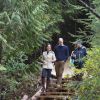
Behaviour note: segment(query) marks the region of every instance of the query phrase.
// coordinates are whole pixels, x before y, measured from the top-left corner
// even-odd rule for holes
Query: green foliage
[[[11,75],[7,74],[6,76],[3,72],[3,74],[0,73],[0,99],[2,98],[4,100],[12,100],[10,99],[15,100],[20,100],[25,93],[26,95],[26,93],[31,97],[33,94],[37,89],[38,88],[37,85],[38,79],[37,81],[38,76],[37,78],[33,73],[28,74],[30,73],[24,73],[23,76],[21,72],[20,75],[21,73],[20,77],[18,74],[17,76],[15,75],[16,73]]]
[[[96,47],[93,48],[93,49],[89,51],[85,66],[84,73],[87,73],[85,76],[84,80],[80,87],[78,93],[79,91],[79,96],[80,100],[86,100],[86,99],[90,100],[94,99],[92,100],[99,100],[100,98],[100,58],[99,60],[100,54],[100,48]]]
[[[0,87],[4,86],[2,91],[1,92],[1,96],[8,99],[9,100],[13,99],[14,100],[18,100],[15,95],[20,96],[23,91],[27,93],[30,90],[29,94],[33,93],[34,84],[36,84],[37,80],[35,80],[38,72],[41,68],[39,64],[38,63],[38,59],[35,59],[32,64],[28,65],[24,64],[27,59],[27,55],[25,54],[31,54],[32,52],[36,52],[45,42],[50,41],[51,41],[51,37],[56,33],[58,34],[60,33],[59,26],[58,22],[63,22],[63,19],[62,14],[67,17],[71,18],[75,22],[83,24],[86,27],[82,30],[83,29],[79,29],[78,33],[78,37],[73,37],[88,40],[92,38],[93,40],[92,45],[96,44],[97,46],[90,51],[86,63],[86,67],[83,71],[87,72],[86,78],[84,80],[79,90],[79,96],[80,100],[85,99],[91,100],[91,98],[93,98],[97,100],[99,97],[100,90],[99,89],[100,85],[98,80],[100,80],[99,69],[100,64],[99,63],[100,49],[98,48],[100,41],[99,43],[100,21],[92,14],[88,13],[88,15],[90,15],[89,19],[81,20],[83,19],[77,19],[78,15],[81,11],[85,12],[84,11],[83,7],[79,6],[76,0],[63,0],[63,4],[60,0],[0,0],[0,41],[2,41],[2,44],[3,48],[2,53],[0,53],[3,56],[2,61],[3,67],[1,64],[0,67],[0,71],[2,72],[0,76]],[[99,7],[100,1],[98,0],[92,0],[95,5],[97,12],[99,12],[100,10],[100,5]],[[88,37],[87,37],[89,29],[93,29],[94,35],[93,34]],[[72,82],[72,84],[68,87],[74,87]],[[87,94],[87,98],[85,98],[86,96]],[[36,74],[35,76],[33,75]],[[20,93],[18,94],[15,93]]]
[[[79,90],[78,88],[79,100],[87,100],[85,99],[92,100],[100,100],[100,58],[99,60],[100,56],[100,35],[99,37],[100,27],[99,29],[100,25],[100,20],[97,18],[91,13],[89,13],[90,17],[89,15],[89,20],[91,20],[91,24],[89,24],[89,26],[91,29],[93,33],[91,44],[92,44],[93,48],[92,48],[89,50],[87,58],[85,64],[85,68],[81,71],[85,73],[83,82],[82,83],[80,86]],[[93,2],[94,7],[95,5],[95,9],[98,13],[100,10],[100,5],[99,7],[100,1],[98,0],[91,0],[91,2]]]
[[[81,9],[84,8],[82,6],[78,5],[76,0],[64,0],[62,1],[62,5],[63,11],[62,9],[63,15],[64,13],[67,17],[72,17],[73,19],[76,15],[77,17],[77,14],[79,14]],[[70,16],[68,16],[68,15],[69,15]]]
[[[94,16],[94,15],[90,13],[90,17],[89,17],[92,21],[91,25],[90,25],[92,30],[93,30],[94,37],[92,43],[94,45],[98,45],[99,47],[100,42],[99,38],[100,39],[99,31],[100,33],[100,20]],[[93,4],[95,8],[95,10],[99,15],[100,10],[100,6],[98,5],[100,5],[100,1],[98,0],[91,0],[91,1]]]
[[[6,71],[7,69],[2,65],[0,65],[0,71]]]
[[[36,81],[37,80],[35,80],[36,76],[33,80],[31,74],[32,72],[32,75],[37,74],[40,66],[37,63],[37,59],[33,61],[33,63],[29,65],[26,65],[25,62],[27,59],[27,58],[26,54],[30,54],[33,52],[34,52],[46,42],[51,40],[52,35],[55,33],[59,33],[58,25],[58,22],[62,22],[63,21],[61,13],[61,9],[60,2],[58,2],[51,0],[0,0],[0,41],[2,41],[2,47],[3,49],[1,53],[0,51],[0,58],[2,55],[2,63],[4,67],[0,67],[0,71],[2,70],[2,73],[0,79],[0,85],[1,87],[4,86],[4,90],[0,90],[1,93],[0,93],[3,98],[9,100],[13,99],[14,100],[18,100],[18,98],[16,98],[16,95],[20,97],[23,91],[27,93],[29,91],[27,91],[29,88],[31,92],[30,94],[34,92],[31,88],[33,88]],[[3,72],[4,68],[6,68],[6,71],[4,71]],[[20,94],[15,94],[18,93]]]
[[[17,52],[15,56],[10,56],[8,60],[9,61],[5,61],[7,62],[5,66],[6,66],[8,72],[12,72],[15,73],[19,71],[23,71],[22,72],[26,70],[28,67],[29,66],[24,63],[25,61],[26,59],[27,61],[27,56],[23,53],[25,52],[19,52],[18,54]]]
[[[5,38],[10,45],[14,48],[18,50],[18,51],[23,49],[26,52],[31,52],[35,50],[39,47],[45,42],[43,41],[48,41],[52,35],[52,33],[56,31],[56,27],[53,26],[55,26],[57,22],[62,21],[61,13],[58,3],[56,2],[51,1],[51,4],[50,2],[46,0],[42,0],[38,1],[38,0],[33,1],[28,0],[22,1],[24,0],[13,0],[7,1],[5,0],[4,2],[5,4],[3,12],[1,14],[1,18],[0,16],[1,23],[0,25],[2,29],[4,29],[2,36],[5,37]],[[54,5],[56,5],[57,3],[57,6]],[[52,3],[53,5],[51,5]],[[48,29],[49,27],[49,31]]]

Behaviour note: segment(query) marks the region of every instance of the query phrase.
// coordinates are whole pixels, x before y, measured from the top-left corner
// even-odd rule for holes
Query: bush
[[[85,99],[92,100],[100,100],[100,49],[98,46],[93,48],[88,52],[88,56],[86,62],[84,70],[83,68],[84,73],[87,73],[85,76],[83,81],[82,84],[81,83],[78,93],[79,91],[79,100],[87,100]]]

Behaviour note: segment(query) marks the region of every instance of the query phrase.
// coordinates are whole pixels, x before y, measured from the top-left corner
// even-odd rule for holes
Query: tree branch
[[[82,5],[90,11],[92,12],[90,13],[93,13],[96,17],[100,19],[100,15],[92,8],[86,4],[86,3],[81,0],[78,0]]]

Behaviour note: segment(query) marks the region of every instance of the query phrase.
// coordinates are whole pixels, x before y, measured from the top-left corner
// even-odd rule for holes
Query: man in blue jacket
[[[86,47],[82,45],[81,41],[77,40],[79,41],[74,42],[74,43],[76,47],[74,51],[73,51],[71,55],[71,59],[75,60],[74,61],[74,65],[75,65],[77,69],[81,69],[83,67],[83,63],[84,63],[83,59],[87,54]]]
[[[56,46],[54,51],[55,53],[56,58],[55,67],[56,74],[57,80],[57,84],[59,87],[62,81],[62,76],[64,69],[64,65],[67,60],[69,56],[69,50],[68,46],[64,45],[64,43],[63,38],[59,38],[59,45]]]

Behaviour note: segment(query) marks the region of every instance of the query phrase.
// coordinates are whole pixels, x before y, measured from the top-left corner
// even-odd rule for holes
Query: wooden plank
[[[47,93],[43,93],[40,95],[45,95],[43,94],[48,95],[74,95],[76,93],[74,92],[71,93],[67,92],[45,92]]]
[[[40,90],[43,88],[40,88],[39,91],[35,92],[37,93],[35,94],[31,97],[31,100],[37,100],[37,97],[41,95],[42,91]]]
[[[57,84],[53,84],[55,83],[51,84],[50,84],[49,88],[54,88],[52,89],[57,88]],[[59,88],[66,88],[67,87],[67,83],[63,83],[65,84],[61,84]]]
[[[50,87],[49,86],[48,91],[50,90],[54,90],[52,91],[57,90],[64,90],[69,91],[70,89],[63,87],[65,88],[61,87],[57,88],[59,87]]]
[[[45,95],[43,96],[39,96],[36,98],[44,99],[48,98],[49,99],[65,99],[66,98],[67,100],[68,96],[64,96],[54,95]]]

